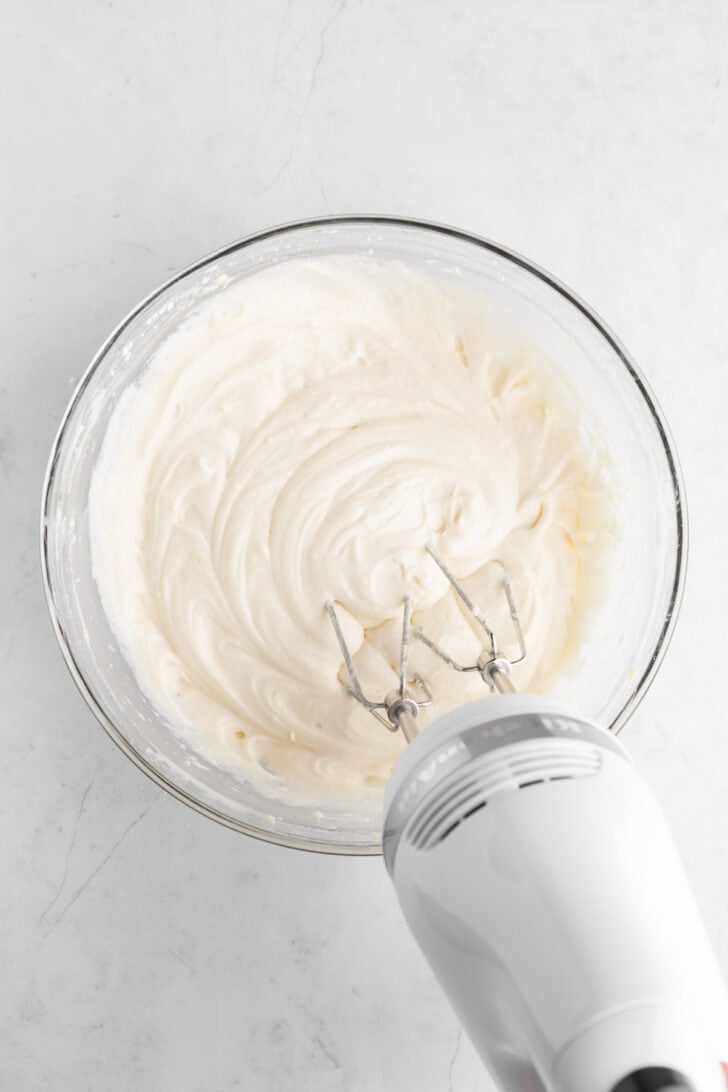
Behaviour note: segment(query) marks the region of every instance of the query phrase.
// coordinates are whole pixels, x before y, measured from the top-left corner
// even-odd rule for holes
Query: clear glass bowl
[[[444,278],[456,278],[481,290],[546,352],[568,378],[585,408],[585,424],[608,446],[622,484],[624,552],[613,590],[571,672],[560,679],[552,694],[617,732],[636,706],[656,673],[674,623],[684,577],[686,546],[682,485],[675,453],[660,412],[646,382],[624,347],[591,309],[553,277],[507,249],[466,233],[434,224],[371,216],[351,216],[289,224],[249,237],[199,261],[156,290],[124,319],[97,353],[78,386],[62,422],[49,462],[42,503],[42,561],[49,608],[60,644],[75,681],[98,720],[127,756],[157,783],[195,809],[235,829],[280,844],[327,852],[373,855],[381,851],[380,815],[329,804],[324,812],[269,800],[256,788],[194,753],[141,691],[104,614],[91,569],[88,520],[88,494],[93,468],[107,425],[122,392],[141,375],[160,343],[196,308],[219,290],[222,275],[236,281],[272,264],[307,255],[362,253],[399,259]]]

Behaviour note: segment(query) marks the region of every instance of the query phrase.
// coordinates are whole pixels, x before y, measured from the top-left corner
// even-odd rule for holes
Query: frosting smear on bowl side
[[[609,459],[589,435],[576,397],[550,363],[473,290],[404,265],[354,255],[285,261],[222,290],[161,345],[139,384],[125,393],[115,411],[94,472],[89,510],[94,571],[105,611],[147,695],[199,752],[265,785],[271,794],[300,793],[311,800],[368,795],[385,783],[405,741],[387,731],[348,695],[343,660],[324,605],[332,598],[366,690],[381,698],[396,685],[403,597],[412,596],[415,622],[459,661],[475,662],[481,643],[426,548],[430,543],[481,606],[507,647],[513,633],[494,560],[507,565],[528,645],[528,658],[513,671],[516,688],[546,691],[580,641],[608,575],[615,534],[616,506]],[[436,703],[419,714],[422,727],[450,708],[488,692],[478,676],[455,674],[417,641],[409,661],[429,682]]]

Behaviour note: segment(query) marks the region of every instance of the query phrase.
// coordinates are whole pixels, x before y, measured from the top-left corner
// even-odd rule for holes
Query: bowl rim
[[[118,726],[107,715],[79,667],[69,645],[58,612],[48,556],[48,522],[50,497],[67,427],[94,373],[123,332],[152,302],[178,282],[211,263],[255,243],[303,229],[339,225],[382,225],[420,230],[460,240],[497,255],[535,276],[574,306],[594,326],[618,356],[641,395],[656,427],[672,482],[676,528],[675,564],[670,596],[664,620],[650,659],[609,728],[617,735],[638,706],[652,684],[672,638],[682,600],[687,569],[688,531],[684,482],[673,439],[661,409],[650,386],[632,356],[600,315],[560,280],[519,253],[478,234],[434,221],[383,214],[337,214],[291,221],[247,235],[192,262],[150,292],[125,315],[100,346],[78,382],[60,422],[52,447],[43,481],[40,514],[40,544],[41,568],[46,602],[56,637],[71,677],[93,715],[124,754],[157,785],[194,810],[226,827],[263,841],[290,848],[340,856],[376,856],[382,853],[381,842],[336,844],[310,836],[280,835],[234,818],[201,801],[162,772],[132,746]]]

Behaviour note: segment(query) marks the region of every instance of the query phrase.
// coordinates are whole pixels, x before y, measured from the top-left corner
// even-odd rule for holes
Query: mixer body
[[[467,705],[438,720],[411,743],[395,769],[385,803],[385,859],[407,921],[470,1038],[501,1088],[510,1092],[669,1092],[727,1092],[721,1059],[728,1057],[728,998],[671,835],[655,799],[619,743],[610,733],[531,695],[506,694]]]

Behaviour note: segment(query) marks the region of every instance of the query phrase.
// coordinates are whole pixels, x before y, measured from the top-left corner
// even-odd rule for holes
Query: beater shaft
[[[402,731],[407,743],[410,743],[418,733],[417,723],[413,714],[407,710],[403,710],[399,715],[398,720],[398,726]]]

